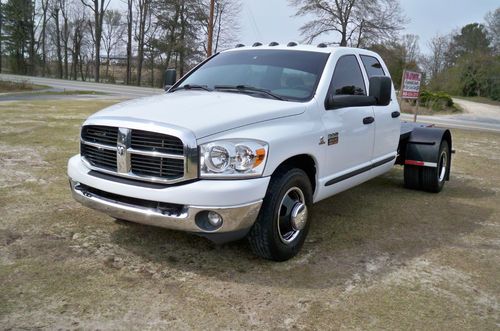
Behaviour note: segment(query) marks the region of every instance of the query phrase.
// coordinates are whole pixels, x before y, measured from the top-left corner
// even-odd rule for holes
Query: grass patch
[[[0,93],[16,92],[20,92],[35,91],[43,89],[50,88],[49,86],[39,85],[32,84],[27,81],[16,82],[0,80]]]
[[[87,116],[116,102],[111,100],[66,100],[0,102],[0,324],[3,329],[152,329],[433,329],[498,329],[499,268],[500,208],[498,197],[500,190],[500,134],[454,130],[454,158],[452,178],[439,195],[406,190],[402,186],[402,171],[399,167],[381,177],[316,204],[311,212],[312,222],[308,238],[299,257],[283,263],[273,263],[253,257],[244,241],[216,247],[202,238],[178,232],[114,221],[105,215],[80,206],[70,197],[66,168],[68,158],[78,152],[78,134],[80,126]]]

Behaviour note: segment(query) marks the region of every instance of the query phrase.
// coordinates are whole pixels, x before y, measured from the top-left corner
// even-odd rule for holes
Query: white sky
[[[437,33],[446,34],[469,23],[478,22],[483,22],[486,13],[500,6],[500,0],[400,0],[404,12],[410,21],[406,26],[404,33],[420,35],[420,47],[423,52],[427,52],[427,42]],[[283,43],[302,40],[299,29],[306,19],[294,17],[295,8],[288,6],[288,0],[242,0],[242,9],[239,14],[241,23],[240,38],[238,42],[249,45],[256,41],[267,43],[271,41],[276,41]],[[334,35],[318,39],[318,43],[322,41],[337,41]],[[112,7],[123,7],[122,0],[112,0]]]

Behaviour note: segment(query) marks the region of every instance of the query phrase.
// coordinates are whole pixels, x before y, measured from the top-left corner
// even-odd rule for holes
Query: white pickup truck
[[[387,68],[381,58],[373,52],[359,49],[300,46],[293,43],[283,46],[273,43],[267,46],[256,43],[252,48],[241,45],[210,57],[176,82],[174,70],[166,70],[167,93],[161,95],[133,100],[109,107],[89,117],[81,127],[80,154],[69,159],[68,172],[73,197],[82,204],[119,219],[198,234],[218,243],[247,238],[253,251],[263,258],[279,261],[287,260],[297,254],[304,242],[311,222],[309,214],[313,204],[389,171],[396,164],[404,165],[405,187],[439,192],[450,175],[452,139],[448,130],[401,122],[399,105]]]

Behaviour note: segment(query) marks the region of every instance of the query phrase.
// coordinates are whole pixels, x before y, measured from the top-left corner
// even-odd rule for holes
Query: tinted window
[[[337,95],[366,95],[365,90],[365,86],[363,76],[357,60],[354,55],[348,55],[340,58],[338,61],[335,69],[330,87],[330,93]]]
[[[382,67],[380,63],[375,57],[369,56],[361,55],[361,59],[366,70],[368,77],[370,78],[373,76],[384,76],[385,74]]]
[[[247,50],[239,51],[224,52],[214,57],[199,68],[178,85],[192,84],[203,85],[211,89],[215,86],[226,85],[236,86],[245,85],[268,90],[278,95],[290,100],[304,101],[309,99],[313,96],[329,55],[325,53],[302,51],[272,50]]]

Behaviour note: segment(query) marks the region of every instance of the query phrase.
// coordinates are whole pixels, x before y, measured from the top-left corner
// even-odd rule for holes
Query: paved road
[[[431,123],[440,126],[477,130],[500,132],[500,107],[458,99],[453,100],[464,109],[464,113],[456,115],[432,116],[418,116],[419,122]],[[137,98],[162,93],[161,89],[138,87],[119,85],[63,80],[47,78],[23,76],[4,74],[0,74],[0,80],[21,81],[28,81],[34,84],[47,85],[60,90],[88,90],[104,92],[124,98]],[[402,114],[402,120],[413,121],[413,115]]]
[[[86,90],[107,93],[125,98],[137,98],[162,93],[162,89],[138,87],[121,85],[74,81],[37,77],[4,74],[0,74],[0,80],[13,81],[27,81],[34,84],[51,86],[56,89],[63,90]]]
[[[456,115],[428,116],[418,116],[418,122],[432,123],[438,126],[444,126],[454,128],[458,128],[496,132],[500,132],[500,106],[491,105],[487,104],[474,102],[460,99],[454,99],[454,102],[463,108],[464,112]],[[402,119],[408,121],[413,121],[413,115],[406,114],[402,114]]]

